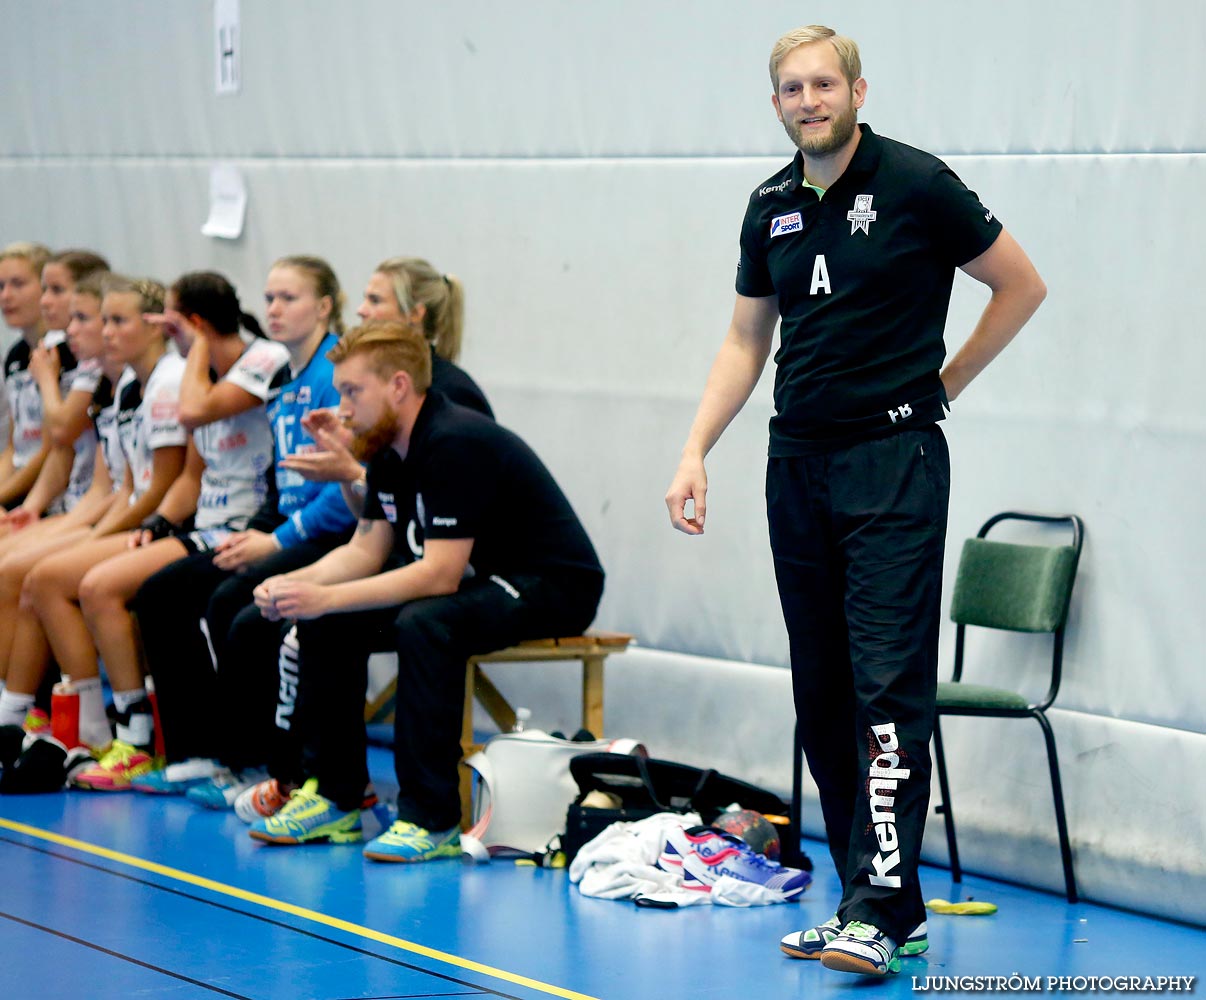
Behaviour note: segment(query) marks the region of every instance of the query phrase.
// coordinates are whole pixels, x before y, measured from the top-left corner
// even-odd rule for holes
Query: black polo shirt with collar
[[[955,269],[988,250],[1003,226],[946,164],[932,155],[876,134],[866,124],[849,167],[821,197],[805,181],[802,154],[752,192],[744,220],[735,290],[750,298],[777,295],[781,321],[770,444],[772,458],[818,452],[942,418],[945,399],[938,373],[945,356],[943,337]]]
[[[576,582],[591,577],[602,581],[603,571],[589,538],[566,497],[542,462],[522,439],[489,418],[432,392],[427,395],[413,427],[404,461],[388,447],[369,462],[363,519],[390,521],[395,533],[394,562],[407,562],[420,557],[428,539],[474,539],[470,562],[474,576],[507,580],[528,576]]]

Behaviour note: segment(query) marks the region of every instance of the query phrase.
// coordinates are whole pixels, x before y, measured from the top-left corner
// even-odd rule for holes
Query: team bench
[[[624,652],[634,637],[623,633],[592,630],[580,636],[524,641],[515,646],[472,657],[466,662],[466,686],[461,738],[463,756],[467,757],[482,747],[475,742],[473,729],[474,701],[480,703],[501,732],[507,732],[515,728],[516,712],[484,671],[482,665],[521,662],[580,662],[582,671],[581,725],[597,738],[604,736],[604,664],[608,655]],[[374,698],[366,702],[365,722],[393,722],[397,683],[396,676]],[[468,817],[469,783],[467,769],[462,768],[462,793],[463,815]]]

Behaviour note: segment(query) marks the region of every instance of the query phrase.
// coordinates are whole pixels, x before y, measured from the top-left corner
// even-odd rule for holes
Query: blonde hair
[[[114,294],[137,294],[140,301],[139,311],[143,313],[162,313],[164,309],[166,290],[162,284],[150,278],[134,278],[117,274],[108,274],[103,279],[101,285],[103,296]]]
[[[332,304],[331,314],[328,320],[329,328],[343,336],[345,328],[342,314],[347,300],[332,268],[324,259],[309,255],[290,255],[278,259],[272,267],[288,267],[302,272],[310,277],[314,284],[315,290],[319,298],[330,297]]]
[[[328,353],[327,358],[336,366],[354,357],[363,357],[371,370],[382,379],[389,379],[397,371],[405,371],[410,377],[416,391],[422,395],[431,387],[432,369],[430,347],[425,337],[405,324],[395,321],[371,321],[348,331]]]
[[[837,52],[843,74],[848,84],[852,84],[861,77],[861,60],[857,43],[852,39],[838,34],[831,28],[820,25],[811,25],[795,29],[782,36],[773,46],[770,58],[769,69],[773,87],[777,94],[779,85],[779,66],[788,53],[802,45],[828,40]]]
[[[464,288],[458,277],[438,272],[427,260],[415,257],[393,257],[377,265],[376,272],[384,275],[390,280],[400,311],[405,315],[411,313],[417,305],[424,305],[425,311],[422,322],[424,335],[440,357],[453,362],[459,358],[463,336],[464,308]]]
[[[0,250],[0,260],[11,259],[17,259],[25,261],[40,280],[43,267],[51,257],[51,252],[49,248],[39,243],[22,241],[11,243]]]

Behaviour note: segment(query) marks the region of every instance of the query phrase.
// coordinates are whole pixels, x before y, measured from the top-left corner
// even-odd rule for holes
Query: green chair
[[[951,619],[957,624],[953,680],[938,683],[934,741],[941,802],[935,808],[944,818],[953,881],[962,881],[940,724],[945,715],[1036,719],[1045,739],[1068,902],[1078,901],[1055,740],[1046,713],[1058,695],[1061,678],[1064,632],[1085,529],[1077,515],[1052,516],[1004,511],[985,522],[975,538],[965,541],[952,598]],[[1052,637],[1051,679],[1045,695],[1035,703],[1012,690],[969,683],[964,680],[965,631],[970,626],[1027,633],[1049,633]],[[985,537],[994,526],[1009,520],[1067,526],[1071,535],[1068,545],[1024,545],[989,540]]]

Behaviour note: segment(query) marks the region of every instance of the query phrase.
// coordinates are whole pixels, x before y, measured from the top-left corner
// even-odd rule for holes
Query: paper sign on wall
[[[239,170],[231,164],[216,164],[211,167],[210,180],[209,215],[201,230],[203,235],[227,239],[236,239],[242,234],[247,202],[247,193],[244,179]]]
[[[241,48],[239,0],[214,0],[214,19],[216,46],[216,94],[221,95],[238,94],[241,86]]]

